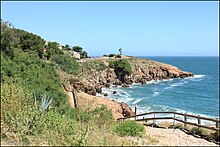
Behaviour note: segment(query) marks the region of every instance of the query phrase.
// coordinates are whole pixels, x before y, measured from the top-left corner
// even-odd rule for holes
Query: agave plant
[[[33,95],[34,99],[34,103],[32,104],[36,105],[37,103],[37,99],[40,99],[41,101],[38,107],[38,109],[42,112],[43,111],[48,112],[50,104],[51,104],[52,100],[52,98],[50,98],[50,97],[46,95],[46,93],[43,95],[40,94],[37,96],[34,91]]]

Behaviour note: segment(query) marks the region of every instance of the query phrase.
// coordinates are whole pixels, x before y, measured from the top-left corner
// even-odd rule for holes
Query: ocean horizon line
[[[195,55],[191,56],[174,56],[170,55],[172,56],[168,56],[158,55],[159,56],[155,55],[156,56],[152,55],[142,56],[135,56],[137,55],[133,56],[134,57],[138,57],[140,58],[147,57],[218,57],[219,59],[219,56],[193,56]],[[101,56],[89,56],[92,58],[103,57]],[[133,55],[124,55],[127,56],[131,56]]]

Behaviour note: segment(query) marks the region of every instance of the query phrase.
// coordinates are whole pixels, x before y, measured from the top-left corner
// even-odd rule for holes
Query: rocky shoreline
[[[102,70],[98,70],[95,68],[88,69],[87,71],[83,71],[82,75],[79,77],[70,78],[69,81],[71,87],[78,91],[80,91],[94,96],[98,93],[104,96],[108,96],[106,95],[108,94],[102,93],[102,88],[109,88],[113,86],[116,87],[119,85],[123,87],[128,87],[132,84],[135,83],[139,83],[144,84],[149,81],[155,80],[159,80],[177,78],[184,78],[194,76],[194,74],[190,72],[186,72],[181,70],[174,66],[167,64],[147,59],[133,58],[129,58],[131,59],[126,59],[131,66],[132,68],[132,72],[130,75],[126,75],[122,78],[117,77],[117,75],[113,69],[109,67],[109,61],[111,60],[94,59],[88,60],[84,62],[89,62],[98,61],[106,66]],[[121,104],[122,113],[125,117],[126,116],[134,115],[134,113],[128,105],[124,103],[125,104]],[[101,66],[97,64],[96,64],[96,66]]]
[[[70,84],[72,84],[75,89],[82,91],[91,95],[96,95],[96,93],[102,93],[102,89],[100,89],[104,87],[108,88],[111,86],[116,86],[120,85],[123,87],[128,87],[132,84],[135,83],[139,83],[144,84],[148,81],[157,80],[169,79],[174,78],[184,78],[194,76],[193,73],[189,72],[185,72],[181,70],[174,66],[151,60],[147,59],[144,59],[134,58],[130,60],[128,60],[128,61],[132,67],[132,71],[133,70],[131,75],[126,75],[121,79],[119,79],[114,71],[114,69],[108,68],[105,69],[100,71],[93,69],[92,69],[86,73],[85,72],[86,76],[81,79],[82,80],[76,78],[70,80]],[[108,67],[108,62],[105,61],[106,67]]]

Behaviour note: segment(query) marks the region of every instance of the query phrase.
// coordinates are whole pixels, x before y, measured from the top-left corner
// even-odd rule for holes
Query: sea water
[[[126,102],[134,111],[134,106],[138,105],[137,114],[154,111],[174,111],[191,114],[214,118],[219,118],[219,57],[140,57],[142,58],[146,58],[165,63],[173,65],[184,71],[194,72],[194,77],[163,80],[164,81],[150,81],[145,84],[133,84],[128,88],[121,87],[113,88],[102,88],[103,92],[107,93],[109,98],[115,100],[119,102]],[[117,92],[116,94],[113,94],[113,90]]]

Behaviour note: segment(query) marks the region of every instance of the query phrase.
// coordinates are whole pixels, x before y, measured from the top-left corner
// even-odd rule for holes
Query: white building
[[[74,51],[70,51],[71,56],[76,59],[80,59],[80,53]]]

